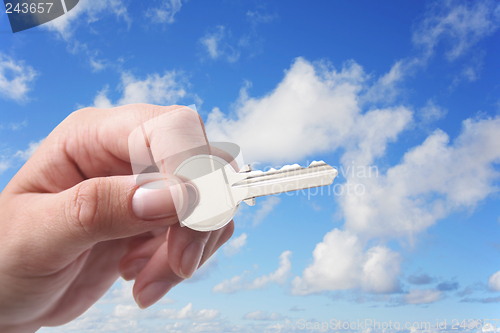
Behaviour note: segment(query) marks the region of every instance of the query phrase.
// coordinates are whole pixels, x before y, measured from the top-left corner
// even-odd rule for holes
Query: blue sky
[[[173,289],[162,302],[142,312],[133,303],[130,284],[119,280],[105,297],[80,318],[62,328],[44,328],[42,332],[90,331],[153,332],[289,332],[302,331],[300,323],[366,320],[432,323],[447,319],[450,332],[452,320],[500,319],[500,214],[498,202],[500,147],[500,4],[494,1],[348,1],[205,1],[159,0],[155,1],[81,0],[77,7],[61,18],[24,32],[12,34],[6,14],[0,14],[0,188],[4,187],[41,141],[71,112],[82,107],[108,107],[137,102],[196,105],[205,122],[210,141],[226,140],[240,144],[246,162],[263,168],[291,163],[306,164],[319,158],[338,168],[339,176],[332,187],[259,199],[255,207],[240,206],[233,239],[189,281]]]

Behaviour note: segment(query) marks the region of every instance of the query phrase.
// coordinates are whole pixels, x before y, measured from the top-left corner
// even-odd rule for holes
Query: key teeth
[[[280,168],[279,171],[288,171],[302,169],[302,167],[298,164],[294,164],[290,165],[285,165]]]
[[[282,166],[279,170],[280,171],[289,171],[303,169],[311,167],[314,167],[326,165],[326,163],[322,160],[320,161],[312,161],[307,167],[303,167],[298,164],[286,165]],[[273,168],[268,171],[278,171]]]
[[[325,165],[326,163],[322,160],[320,161],[312,161],[309,165],[308,167],[312,167],[316,166]]]
[[[248,165],[244,165],[240,170],[239,173],[243,173],[250,172],[253,170],[251,165],[250,164],[246,164]]]

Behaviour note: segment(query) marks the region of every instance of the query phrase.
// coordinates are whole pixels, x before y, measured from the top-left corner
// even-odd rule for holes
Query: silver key
[[[265,172],[257,170],[253,172],[249,164],[238,172],[226,161],[216,156],[210,155],[197,155],[186,160],[178,167],[174,174],[185,182],[193,185],[197,192],[197,202],[184,215],[179,218],[181,225],[200,231],[216,230],[224,226],[234,217],[241,201],[253,206],[257,197],[322,186],[330,185],[338,174],[337,170],[322,161],[314,161],[307,168],[303,168],[297,164],[284,166],[278,170],[272,169]]]

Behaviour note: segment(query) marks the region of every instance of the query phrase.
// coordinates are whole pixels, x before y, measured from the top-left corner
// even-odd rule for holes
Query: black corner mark
[[[13,33],[14,33],[29,29],[48,22],[65,14],[65,9],[63,6],[63,1],[66,8],[66,12],[71,10],[78,4],[79,0],[4,0],[5,10],[8,15],[10,23]]]
[[[66,5],[66,8],[68,12],[72,9],[78,4],[79,0],[64,0]]]

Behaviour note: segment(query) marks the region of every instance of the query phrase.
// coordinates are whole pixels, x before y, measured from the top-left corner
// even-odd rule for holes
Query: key
[[[314,161],[306,169],[297,164],[287,165],[278,170],[272,169],[265,172],[258,170],[253,171],[250,165],[246,165],[238,172],[224,159],[211,155],[197,155],[188,159],[179,165],[174,174],[186,183],[191,184],[190,188],[196,190],[197,201],[192,204],[186,213],[179,217],[181,225],[200,231],[207,231],[216,230],[226,225],[235,215],[242,201],[251,206],[255,205],[255,198],[270,195],[328,185],[332,184],[334,179],[338,174],[337,170],[322,161]]]

